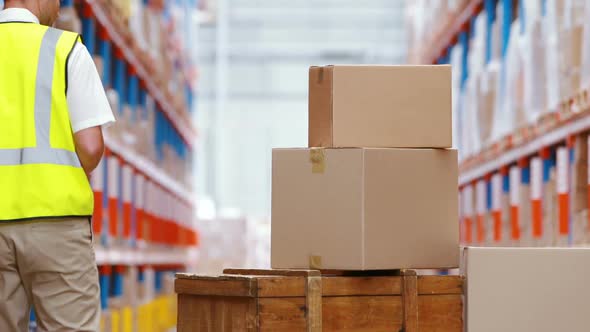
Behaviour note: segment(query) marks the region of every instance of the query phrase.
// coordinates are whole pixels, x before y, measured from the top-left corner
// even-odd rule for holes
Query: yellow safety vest
[[[67,85],[67,60],[76,42],[80,41],[79,35],[33,23],[10,22],[0,24],[0,221],[18,220],[48,217],[90,216],[93,212],[93,193],[76,153],[66,97]]]

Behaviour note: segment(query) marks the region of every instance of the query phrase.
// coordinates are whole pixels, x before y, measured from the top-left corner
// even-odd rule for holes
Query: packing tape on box
[[[313,148],[311,149],[310,150],[310,161],[312,165],[312,173],[317,174],[323,174],[325,170],[325,153],[324,149],[320,148]]]
[[[309,258],[309,265],[310,269],[318,269],[318,270],[322,268],[322,260],[321,256],[314,255],[310,255]]]

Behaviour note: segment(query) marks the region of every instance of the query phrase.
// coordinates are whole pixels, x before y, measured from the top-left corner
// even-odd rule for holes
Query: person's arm
[[[82,44],[78,43],[74,48],[68,61],[68,75],[67,100],[76,152],[85,171],[88,175],[96,168],[102,157],[105,148],[103,139],[102,128],[106,125],[112,124],[115,120],[97,70],[90,54]]]
[[[104,153],[104,143],[102,134],[102,130],[100,126],[95,126],[78,131],[74,135],[74,140],[77,154],[80,160],[83,169],[88,176],[98,165]]]

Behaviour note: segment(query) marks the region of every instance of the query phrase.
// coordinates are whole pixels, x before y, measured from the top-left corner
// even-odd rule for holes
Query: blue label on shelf
[[[103,40],[101,40],[99,44],[99,51],[101,56],[103,60],[103,68],[102,79],[103,83],[107,88],[111,86],[111,66],[112,50],[110,42]]]
[[[126,65],[123,59],[115,59],[115,67],[114,88],[117,92],[119,96],[119,112],[121,114],[125,98],[126,82]]]
[[[543,162],[543,182],[546,183],[548,182],[550,178],[550,174],[552,166],[552,161],[549,157],[549,159],[544,159]]]
[[[101,307],[103,310],[107,308],[108,308],[108,297],[110,290],[110,276],[108,275],[101,274],[99,278],[100,292]]]
[[[88,18],[82,18],[82,36],[84,44],[91,55],[95,54],[95,42],[96,34],[95,23],[94,19]]]
[[[492,209],[493,202],[492,198],[493,194],[492,189],[492,181],[486,181],[486,206],[488,211],[491,211]]]
[[[469,42],[467,32],[461,32],[459,35],[459,42],[463,50],[461,64],[461,90],[463,90],[468,77],[468,60],[469,46]]]
[[[112,291],[113,289],[112,296],[115,297],[119,297],[123,295],[123,275],[117,271],[113,271],[113,284]]]
[[[521,169],[521,183],[526,185],[530,184],[530,167],[528,166]]]
[[[487,25],[486,34],[486,63],[489,63],[491,61],[492,49],[492,26],[496,18],[496,6],[497,0],[485,0],[484,6],[485,4],[486,20],[486,27]]]
[[[503,5],[502,30],[502,57],[505,57],[509,43],[510,33],[513,15],[512,11],[513,4],[512,0],[502,0]]]
[[[131,120],[135,123],[137,118],[136,115],[136,109],[138,104],[139,94],[139,80],[137,76],[135,75],[131,75],[129,79],[128,99],[127,101],[130,106],[132,112],[132,116]]]
[[[155,271],[155,279],[154,277],[155,288],[156,294],[159,293],[162,288],[162,271]]]

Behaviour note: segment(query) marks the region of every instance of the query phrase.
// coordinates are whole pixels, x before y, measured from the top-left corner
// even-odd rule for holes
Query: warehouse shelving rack
[[[162,91],[162,87],[158,86],[153,77],[148,74],[148,72],[139,59],[135,51],[126,44],[123,32],[119,31],[106,13],[99,1],[95,0],[85,0],[88,6],[85,10],[87,15],[95,17],[96,21],[105,31],[114,44],[121,52],[128,64],[134,68],[138,76],[144,83],[147,90],[154,98],[161,108],[161,110],[181,136],[186,144],[191,147],[196,138],[196,130],[190,123],[179,117],[174,107],[167,99]]]
[[[517,219],[518,207],[513,204],[510,189],[512,184],[510,172],[518,170],[520,183],[532,187],[531,202],[520,202],[520,204],[532,204],[532,226],[534,234],[539,234],[542,221],[541,193],[554,170],[557,183],[555,197],[556,215],[558,224],[555,231],[563,238],[557,245],[574,245],[572,237],[573,222],[572,199],[572,167],[574,160],[576,140],[587,140],[586,136],[590,129],[590,100],[587,89],[582,89],[547,112],[534,123],[519,129],[501,138],[478,153],[463,160],[460,165],[459,185],[461,204],[462,242],[468,244],[483,244],[485,241],[479,231],[485,217],[493,220],[493,233],[500,233],[501,213],[507,213],[510,219]],[[488,19],[494,20],[496,4],[502,1],[504,23],[500,31],[502,42],[502,54],[506,50],[514,6],[518,0],[466,0],[461,7],[446,19],[435,33],[420,56],[421,63],[448,63],[451,47],[459,43],[467,51],[469,35],[474,18],[483,11],[494,13]],[[498,206],[503,198],[511,201],[508,211]],[[485,201],[477,201],[475,192],[484,192]],[[520,234],[512,227],[512,235],[520,240]],[[540,165],[537,171],[533,170],[533,164]],[[500,188],[497,193],[494,185]],[[518,240],[511,243],[518,245]]]
[[[123,89],[134,89],[134,95],[120,97],[121,100],[134,99],[133,103],[138,103],[140,98],[138,94],[143,93],[151,96],[156,106],[156,112],[161,113],[171,126],[170,130],[174,131],[182,140],[184,144],[190,151],[197,136],[196,131],[191,121],[187,121],[180,114],[189,110],[180,109],[168,100],[167,87],[158,81],[149,71],[142,62],[137,48],[126,42],[131,33],[126,27],[116,24],[106,8],[107,2],[96,0],[82,0],[80,3],[82,23],[82,35],[90,52],[102,54],[105,61],[105,67],[113,66],[115,77],[111,80],[110,68],[105,70],[105,85],[110,86],[113,80],[113,89],[118,84],[126,84],[125,78],[116,80],[120,70],[124,78],[129,74],[128,86]],[[139,175],[179,201],[193,209],[192,192],[147,158],[137,153],[105,132],[106,157],[103,162],[100,178],[95,189],[95,199],[107,201],[113,199],[120,201],[123,189],[119,188],[113,198],[109,193],[99,190],[110,181],[106,176],[109,159],[117,159],[118,174],[124,166],[129,167],[134,175]],[[185,264],[191,261],[185,257],[187,244],[181,244],[179,248],[169,247],[174,244],[167,240],[161,241],[160,252],[153,252],[149,255],[142,254],[139,248],[121,248],[111,245],[100,246],[96,249],[98,265],[119,264],[123,262],[128,265],[135,265],[163,263]],[[96,204],[99,215],[95,215],[95,232],[108,233],[110,225],[109,218],[122,213],[117,211],[109,211],[110,206],[103,211],[103,204]],[[74,6],[74,1],[66,1],[65,6]],[[123,207],[121,203],[115,203],[117,210]],[[170,216],[157,216],[157,219],[164,219]],[[157,232],[165,232],[160,227]],[[106,221],[106,225],[101,225],[102,221]],[[154,142],[145,142],[146,145]],[[103,238],[102,245],[106,244]]]

